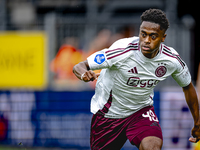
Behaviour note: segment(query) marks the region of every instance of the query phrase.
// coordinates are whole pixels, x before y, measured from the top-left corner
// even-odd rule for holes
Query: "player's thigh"
[[[160,127],[158,119],[156,115],[155,116],[154,108],[152,107],[146,107],[136,113],[135,114],[134,118],[130,118],[133,120],[128,126],[126,132],[127,137],[132,145],[134,145],[138,147],[138,149],[143,139],[147,137],[156,137],[162,140],[163,139],[161,127]]]
[[[139,150],[161,150],[163,142],[160,138],[153,136],[148,136],[150,137],[145,137],[141,142],[139,148]]]

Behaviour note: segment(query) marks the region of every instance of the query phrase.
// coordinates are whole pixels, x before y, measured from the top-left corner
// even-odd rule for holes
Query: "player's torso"
[[[125,87],[132,88],[150,88],[156,86],[160,80],[157,78],[156,77],[154,73],[155,71],[154,72],[155,65],[147,63],[138,62],[137,63],[135,59],[130,59],[132,60],[127,61],[120,67],[119,72],[117,75],[117,77],[121,82],[119,83],[123,83]],[[164,68],[162,74],[165,74],[165,71]],[[147,68],[148,66],[148,70]]]
[[[155,59],[151,60],[146,59],[141,56],[141,52],[139,50],[137,51],[133,51],[133,54],[127,59],[121,65],[118,69],[119,69],[117,73],[116,74],[115,79],[118,81],[114,83],[119,87],[127,90],[128,89],[132,90],[137,89],[144,90],[148,90],[155,87],[159,82],[166,79],[174,70],[174,66],[171,61],[167,59],[163,59],[163,58],[160,53]]]
[[[164,80],[175,72],[177,64],[176,65],[177,60],[175,56],[169,53],[163,52],[163,45],[161,44],[159,52],[153,59],[149,59],[144,56],[140,50],[138,41],[134,42],[136,43],[132,43],[124,49],[115,51],[110,49],[106,54],[106,59],[112,62],[114,58],[114,65],[109,68],[106,68],[101,74],[96,86],[96,97],[94,97],[98,100],[98,104],[101,109],[106,102],[109,96],[110,91],[112,91],[112,103],[108,113],[107,112],[107,117],[112,117],[114,116],[119,117],[120,114],[127,116],[142,108],[153,104],[153,89],[160,81]]]

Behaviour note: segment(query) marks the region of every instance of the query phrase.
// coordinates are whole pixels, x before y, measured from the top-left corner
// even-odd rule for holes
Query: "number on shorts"
[[[152,110],[150,110],[145,113],[147,114],[142,114],[143,117],[147,118],[148,117],[150,121],[154,121],[159,122],[158,119]]]

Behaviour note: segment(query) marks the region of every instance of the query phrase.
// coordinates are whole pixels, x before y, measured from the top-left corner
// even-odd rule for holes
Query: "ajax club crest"
[[[164,66],[160,66],[156,69],[155,74],[157,77],[161,77],[165,75],[167,71],[167,68]]]

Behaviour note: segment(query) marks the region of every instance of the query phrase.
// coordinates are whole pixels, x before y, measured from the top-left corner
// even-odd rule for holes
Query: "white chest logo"
[[[167,68],[164,66],[160,66],[156,69],[155,74],[157,77],[161,77],[165,75],[167,71]]]

